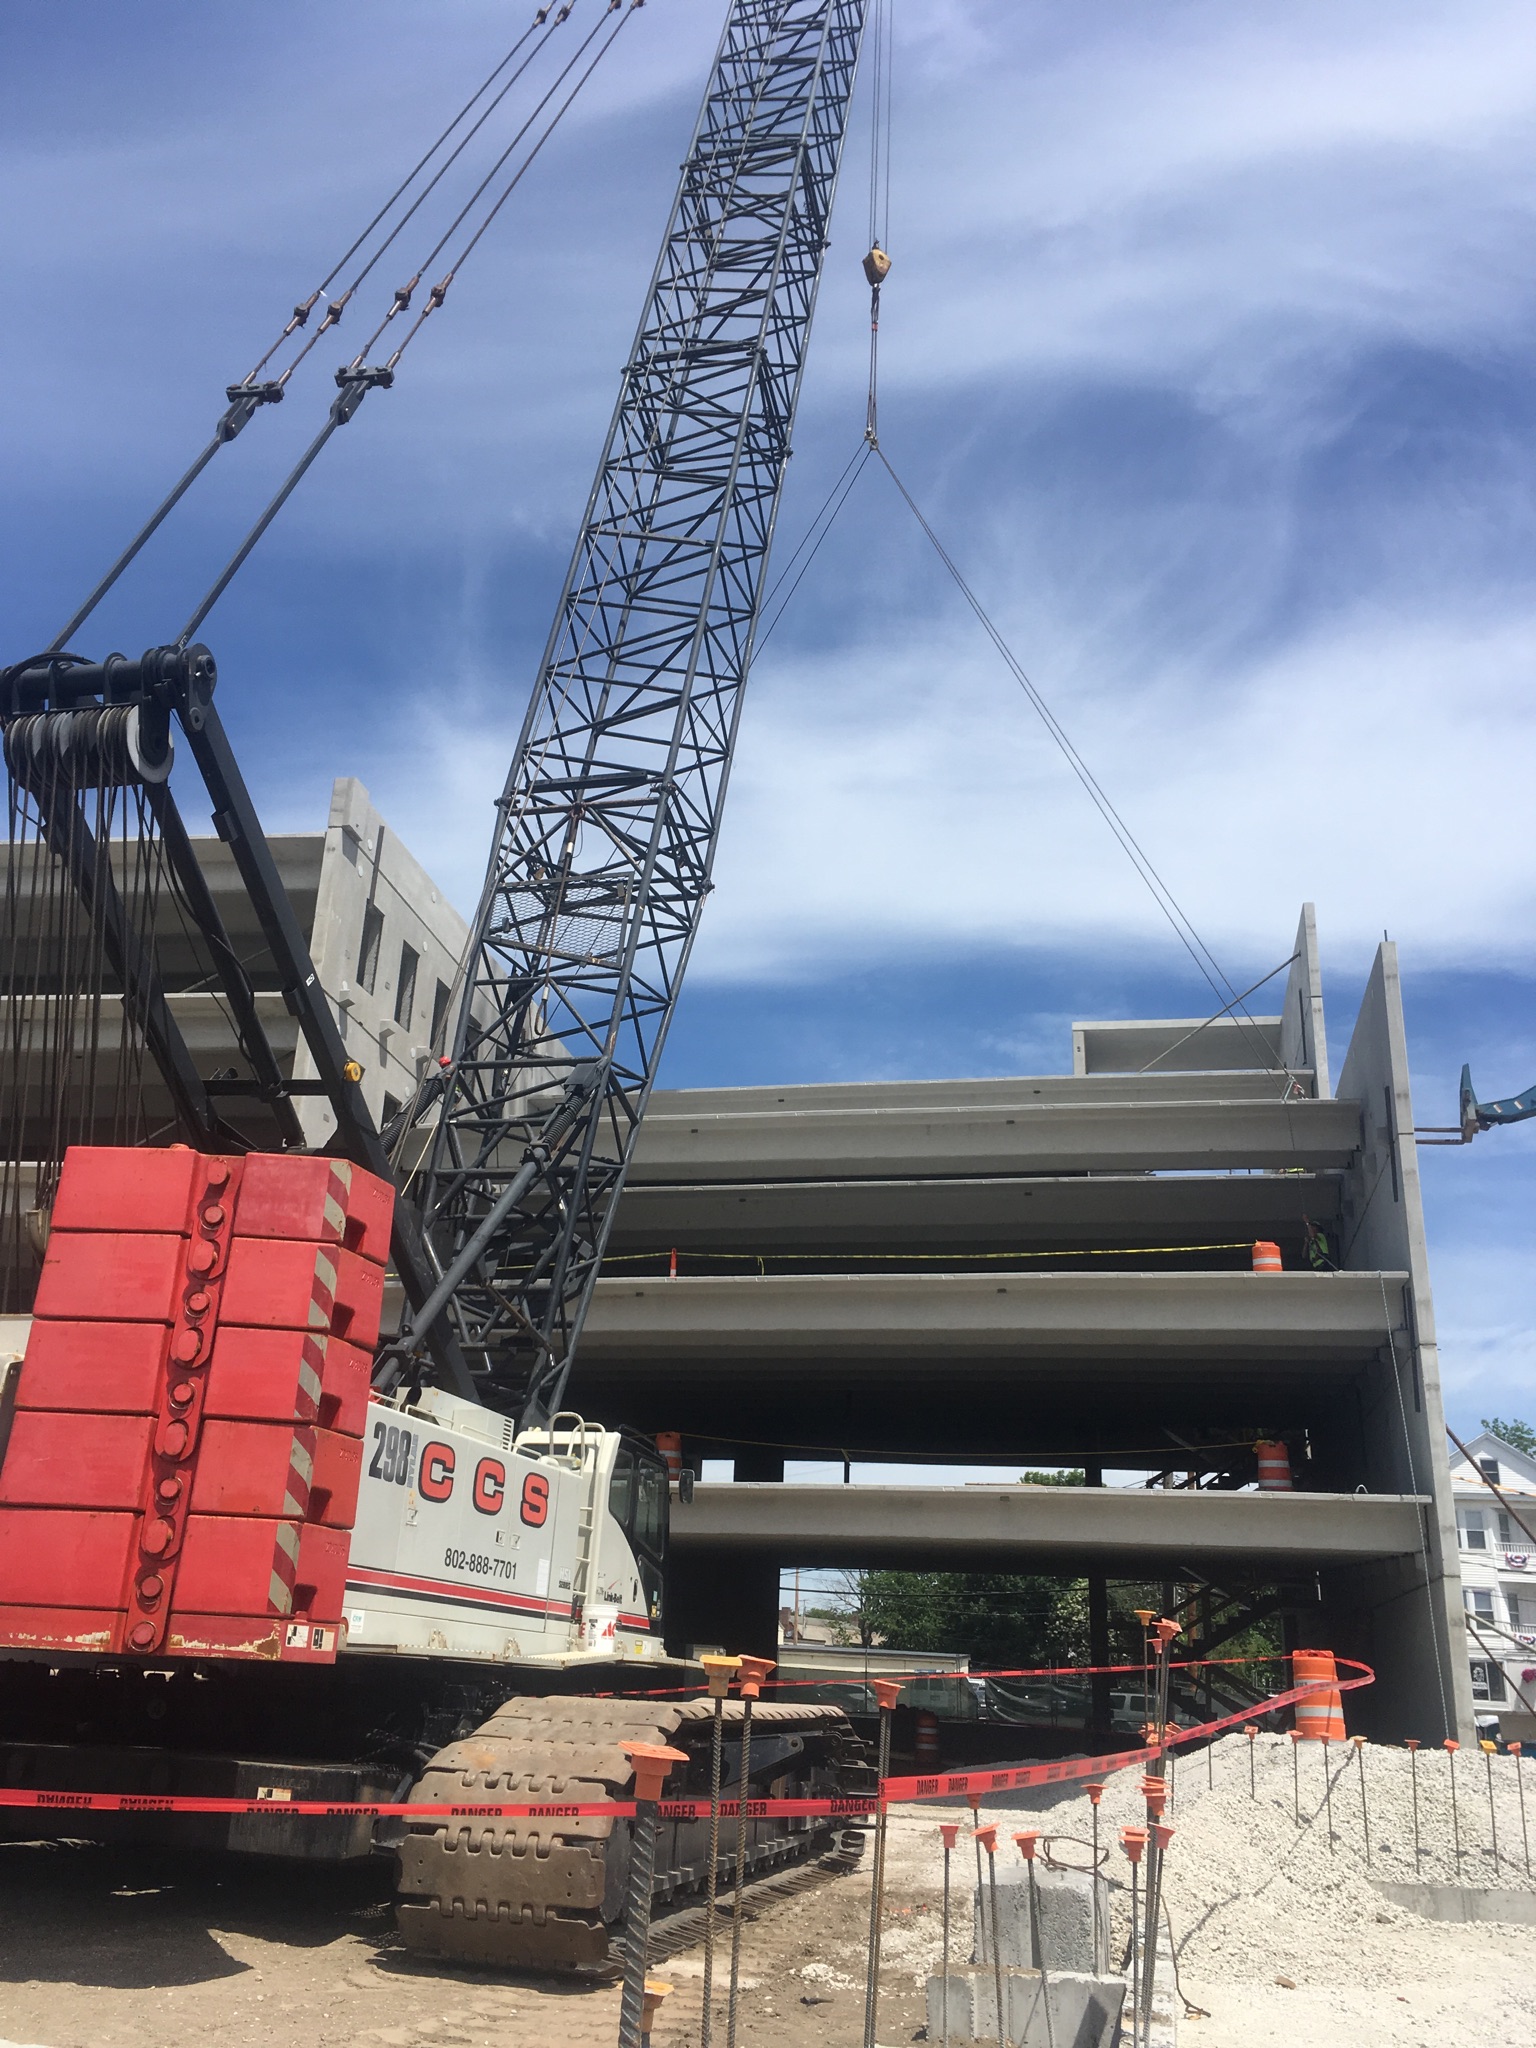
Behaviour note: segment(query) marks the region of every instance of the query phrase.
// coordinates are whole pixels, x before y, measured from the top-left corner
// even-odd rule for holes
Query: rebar
[[[884,1793],[884,1782],[889,1772],[892,1708],[882,1704],[880,1711],[877,1776],[877,1812],[871,1890],[870,1918],[865,2009],[864,2048],[874,2048],[878,2005],[887,1814]]]
[[[946,1834],[943,1850],[941,2021],[943,2048],[949,2048],[950,2040],[949,2015],[950,1951],[951,1941],[951,1842]]]
[[[1256,1800],[1256,1784],[1255,1755],[1257,1739],[1257,1731],[1250,1725],[1246,1730],[1248,1745],[1250,1780],[1250,1800]]]
[[[637,1801],[626,1888],[625,1915],[625,1961],[617,2048],[641,2048],[652,1888],[654,1872],[658,1808],[654,1800]]]
[[[1132,2048],[1138,2048],[1141,2035],[1140,2015],[1141,2009],[1140,1984],[1140,1931],[1138,1889],[1139,1866],[1133,1860],[1131,1880],[1131,1974]]]
[[[1325,1803],[1328,1844],[1331,1854],[1335,1852],[1335,1840],[1333,1826],[1331,1799],[1331,1768],[1329,1755],[1330,1743],[1328,1737],[1323,1737],[1321,1746],[1324,1766],[1325,1788]]]
[[[1480,1745],[1484,1754],[1494,1872],[1496,1877],[1499,1869],[1499,1853],[1492,1767],[1495,1743],[1485,1740]]]
[[[1299,1828],[1301,1821],[1299,1795],[1299,1754],[1300,1736],[1298,1732],[1293,1730],[1290,1735],[1293,1755],[1293,1808],[1295,1825]]]
[[[712,2048],[712,1990],[718,1891],[718,1875],[723,1748],[724,1698],[718,1696],[714,1701],[711,1759],[711,1799],[708,1842],[708,1867],[706,1896],[700,2048]]]
[[[1410,1755],[1410,1772],[1415,1852],[1415,1868],[1416,1874],[1422,1857],[1419,1799],[1418,1795],[1416,1765],[1419,1742],[1409,1738],[1405,1743]]]
[[[1455,1763],[1455,1754],[1459,1744],[1448,1738],[1444,1746],[1447,1754],[1449,1771],[1453,1830],[1453,1855],[1458,1868],[1463,1853],[1460,1842],[1459,1823],[1459,1809]]]
[[[1093,1969],[1096,1973],[1107,1966],[1107,1940],[1104,1933],[1101,1897],[1100,1802],[1104,1788],[1102,1783],[1090,1782],[1085,1788],[1090,1798],[1092,1838]]]
[[[1046,1964],[1044,1954],[1034,1859],[1030,1857],[1027,1861],[1027,1875],[1031,1932],[1031,1944],[1036,1968],[1039,1975],[1041,2001],[1044,2008],[1047,2039],[1047,2048],[1055,2048],[1054,2022],[1051,2008]]]
[[[1363,1757],[1367,1738],[1356,1736],[1353,1740],[1358,1765],[1365,1862],[1369,1870],[1372,1864],[1372,1856],[1366,1783]]]
[[[987,1841],[986,1846],[988,1861],[987,1867],[993,1963],[999,2048],[1007,2048],[1008,2038],[1007,2016],[1004,2007],[999,1922],[995,1874],[996,1856],[994,1841]]]
[[[746,1860],[746,1836],[753,1695],[747,1692],[743,1702],[742,1734],[737,1793],[737,1819],[732,1928],[727,2017],[727,2048],[736,2048],[739,1999],[739,1970]]]
[[[1521,1827],[1525,1869],[1527,1877],[1531,1876],[1530,1850],[1527,1827],[1525,1797],[1521,1767],[1522,1745],[1517,1743],[1510,1746],[1515,1758],[1515,1771],[1521,1819]]]

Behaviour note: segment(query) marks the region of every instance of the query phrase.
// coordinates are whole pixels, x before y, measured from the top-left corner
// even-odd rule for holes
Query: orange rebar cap
[[[905,1682],[901,1680],[887,1679],[875,1679],[870,1682],[880,1710],[885,1713],[894,1710]]]
[[[1421,1745],[1420,1739],[1405,1739],[1405,1747],[1411,1752],[1416,1751]]]
[[[1039,1830],[1026,1830],[1015,1833],[1012,1838],[1020,1850],[1022,1856],[1026,1862],[1032,1862],[1035,1858],[1039,1835]]]
[[[1143,1629],[1147,1629],[1155,1617],[1155,1610],[1133,1610]]]
[[[1453,1753],[1457,1752],[1461,1746],[1458,1740],[1454,1738],[1448,1737],[1443,1740],[1442,1747],[1448,1752]]]
[[[1248,1740],[1252,1743],[1257,1740],[1258,1731],[1252,1724],[1248,1724],[1244,1731]]]
[[[619,1745],[633,1765],[635,1777],[634,1796],[640,1802],[659,1800],[666,1779],[673,1764],[688,1762],[686,1752],[666,1746],[625,1741]]]
[[[1088,1781],[1084,1788],[1092,1804],[1096,1807],[1100,1804],[1105,1788],[1105,1781]]]
[[[1522,1753],[1523,1744],[1519,1741],[1511,1741],[1506,1745],[1507,1753],[1519,1757]]]
[[[775,1666],[775,1661],[760,1657],[744,1656],[739,1661],[739,1689],[744,1698],[754,1699],[759,1696],[762,1685]]]
[[[956,1845],[961,1825],[957,1822],[939,1823],[939,1829],[945,1851],[952,1851]]]
[[[1142,1781],[1142,1793],[1150,1815],[1155,1819],[1160,1819],[1165,1809],[1168,1796],[1168,1788],[1166,1780],[1153,1774],[1145,1774]]]
[[[1139,1864],[1147,1842],[1147,1830],[1139,1827],[1127,1826],[1121,1829],[1121,1841],[1124,1852],[1133,1865]]]
[[[1160,1851],[1166,1851],[1175,1832],[1173,1824],[1160,1820],[1152,1823],[1150,1829],[1151,1837]]]
[[[990,1855],[995,1854],[998,1823],[983,1824],[975,1830],[975,1838]]]
[[[1155,1623],[1155,1632],[1163,1646],[1167,1645],[1182,1632],[1180,1625],[1176,1622],[1168,1618],[1162,1618]]]
[[[704,1654],[699,1660],[705,1670],[709,1693],[712,1698],[721,1699],[727,1697],[732,1679],[739,1670],[742,1662],[742,1658],[720,1654]]]

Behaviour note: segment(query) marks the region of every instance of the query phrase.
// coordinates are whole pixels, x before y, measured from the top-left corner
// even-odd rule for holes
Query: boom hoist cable
[[[224,446],[235,440],[261,408],[282,402],[294,374],[324,334],[336,326],[359,289],[456,162],[571,15],[578,0],[557,7],[540,6],[532,22],[460,108],[307,297],[297,303],[282,330],[244,378],[226,388],[227,406],[207,443],[44,652],[57,655],[108,594]],[[328,302],[319,324],[279,374],[263,378],[262,374],[285,343],[308,324],[311,315],[346,267],[408,193],[531,39],[534,44],[398,219],[389,228],[345,287]]]
[[[348,1056],[212,698],[218,673],[211,653],[193,635],[336,428],[350,421],[367,390],[393,382],[394,364],[368,365],[367,348],[336,374],[340,389],[325,425],[173,644],[95,662],[55,645],[0,672],[0,723],[12,792],[11,846],[0,913],[0,1032],[29,1059],[37,1046],[69,1061],[83,1014],[93,1072],[103,992],[114,1002],[121,1033],[120,1076],[148,1053],[170,1098],[173,1134],[204,1148],[246,1150],[253,1141],[227,1119],[223,1097],[257,1097],[285,1145],[305,1142],[292,1098],[305,1092],[326,1096],[337,1126],[329,1148],[387,1176],[390,1162],[361,1093],[362,1069]],[[286,1077],[267,1037],[246,966],[232,946],[168,785],[175,721],[210,794],[216,830],[229,845],[283,993],[319,1077],[311,1082]],[[431,297],[436,306],[643,0],[608,0],[592,29],[454,215],[448,234],[470,229],[449,276]],[[166,996],[156,926],[157,890],[119,886],[140,873],[170,881],[164,900],[171,919],[197,927],[193,986],[213,993],[253,1074],[202,1075]],[[316,333],[336,324],[348,299],[527,68],[514,46],[329,273],[333,282],[498,80],[501,89],[330,307]],[[263,403],[278,397],[316,339],[312,335],[268,389],[257,375],[323,296],[323,286],[305,302],[232,399],[219,433],[69,626],[72,634],[207,463]],[[10,1285],[24,1197],[24,1153],[36,1128],[23,1079],[20,1109],[0,1147],[0,1284]],[[398,1204],[392,1253],[410,1304],[421,1307],[436,1279],[413,1212]],[[65,896],[85,914],[63,916],[43,986],[28,977],[40,904]],[[438,1377],[466,1395],[474,1388],[448,1326],[427,1339]],[[65,1140],[58,1114],[32,1149],[33,1203],[46,1205],[49,1162]],[[540,10],[532,55],[573,12]],[[83,1013],[64,984],[72,976],[98,991]],[[97,803],[93,829],[88,796],[133,789],[131,804]],[[77,926],[88,935],[84,955],[66,943]],[[409,302],[409,289],[393,294],[391,314]],[[44,1099],[60,1095],[44,1074]]]

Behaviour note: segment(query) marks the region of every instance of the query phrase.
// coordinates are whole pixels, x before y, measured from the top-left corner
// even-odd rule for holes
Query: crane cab
[[[548,1428],[521,1429],[497,1413],[431,1388],[409,1398],[370,1400],[361,1487],[346,1576],[344,1654],[467,1658],[508,1664],[660,1658],[669,1497],[667,1470],[659,1453],[642,1439],[593,1427],[574,1415],[557,1416]]]

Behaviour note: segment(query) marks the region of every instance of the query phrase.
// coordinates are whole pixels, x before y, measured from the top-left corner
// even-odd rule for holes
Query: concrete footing
[[[1123,1978],[1078,1972],[1005,1969],[1001,1977],[1009,2048],[1112,2048],[1118,2037],[1127,1987]],[[948,2038],[954,2042],[998,2042],[996,1981],[992,1967],[969,1966],[951,1971],[948,1981]],[[930,1977],[927,1998],[927,2038],[931,2044],[945,2041],[944,1978]]]
[[[1399,1882],[1372,1880],[1375,1891],[1387,1901],[1431,1920],[1456,1923],[1477,1922],[1536,1925],[1536,1895],[1530,1892],[1423,1882]]]
[[[1027,1865],[1009,1864],[998,1870],[996,1883],[999,1951],[1004,1966],[1025,1969],[1067,1970],[1102,1975],[1109,1969],[1108,1944],[1109,1904],[1107,1886],[1101,1885],[1099,1925],[1096,1943],[1092,1877],[1085,1871],[1053,1869],[1037,1862],[1032,1898]],[[974,1892],[975,1961],[989,1966],[992,1960],[990,1899],[986,1888]]]

